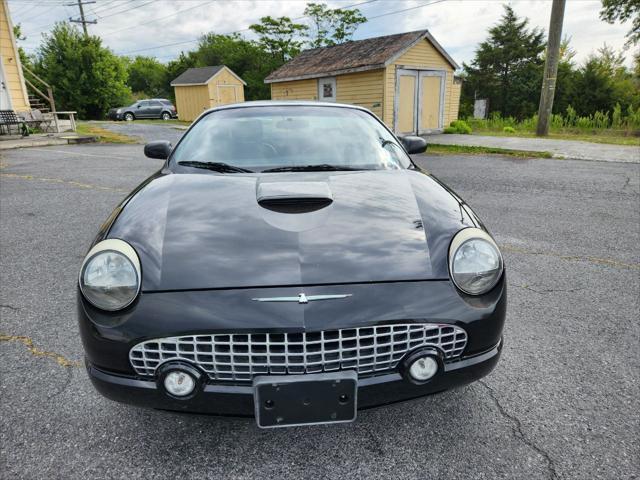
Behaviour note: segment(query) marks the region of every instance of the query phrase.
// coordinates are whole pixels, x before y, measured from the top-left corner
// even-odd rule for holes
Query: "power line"
[[[198,38],[166,44],[134,50],[122,53],[119,55],[126,55],[139,52],[153,50],[166,47],[182,45],[198,42],[200,38]],[[365,1],[341,7],[341,9],[346,9],[353,8],[357,6],[363,5],[375,2],[381,0],[365,0]],[[230,35],[243,32],[250,30],[250,26],[239,30],[222,33],[219,35]],[[303,19],[308,17],[306,15],[302,15],[302,16],[291,19],[295,21]],[[444,0],[437,0],[442,1]]]
[[[135,6],[131,7],[127,9],[112,13],[108,15],[102,16],[101,19],[109,18],[110,17],[123,13],[136,9],[141,8],[151,3],[154,3],[154,0],[150,0],[145,3]]]
[[[94,14],[99,18],[101,18],[99,14],[112,8],[114,8],[109,5],[111,5],[117,0],[110,0],[103,4],[96,4],[96,6],[93,11]],[[134,0],[128,0],[127,4],[128,3],[129,3]]]
[[[102,16],[104,17],[99,17],[100,19],[105,18],[134,9],[139,8],[149,3],[154,2],[151,0],[146,3],[117,12],[111,13],[113,14]],[[64,21],[64,19],[60,19],[50,23],[44,24],[34,28],[34,31],[40,31],[54,25],[60,21]],[[107,8],[97,11],[100,12],[112,9],[111,8]],[[126,3],[130,3],[136,0],[126,0]],[[72,4],[70,5],[74,6],[77,4]],[[89,3],[88,1],[84,4]],[[89,22],[92,23],[97,23],[95,22]],[[95,3],[94,1],[90,3]]]
[[[62,5],[52,5],[54,6],[49,6],[45,8],[43,7],[40,12],[37,13],[29,17],[29,21],[33,21],[32,20],[41,16],[49,12],[55,8],[59,8],[64,6]],[[37,6],[45,5],[45,3],[41,3],[34,5],[34,7]],[[23,14],[27,12],[25,11],[24,10]]]
[[[212,3],[215,0],[208,0],[199,4],[176,12],[172,14],[167,15],[163,17],[153,19],[146,22],[138,23],[134,25],[127,27],[122,28],[114,31],[111,31],[105,35],[102,35],[103,38],[113,35],[122,31],[128,30],[132,28],[135,28],[152,23],[155,23],[174,16],[203,6],[206,4]]]
[[[17,11],[13,12],[14,21],[17,21],[17,17],[23,15],[37,7],[43,3],[35,3],[30,5],[29,4],[23,5],[22,6],[23,8]]]
[[[371,17],[369,17],[367,21],[387,16],[405,12],[421,8],[439,3],[446,1],[447,0],[436,0],[431,2],[399,10],[391,12],[389,12],[379,15]]]

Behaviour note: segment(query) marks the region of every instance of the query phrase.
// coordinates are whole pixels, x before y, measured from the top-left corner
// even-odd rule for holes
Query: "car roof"
[[[211,108],[202,113],[201,116],[215,111],[240,108],[260,107],[303,106],[308,106],[334,108],[345,108],[363,111],[371,113],[369,109],[355,105],[332,102],[327,102],[303,100],[263,100],[259,101],[250,101],[225,105]]]

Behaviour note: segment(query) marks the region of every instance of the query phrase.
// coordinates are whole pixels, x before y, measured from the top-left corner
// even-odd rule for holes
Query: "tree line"
[[[518,17],[510,6],[505,6],[503,15],[499,22],[488,30],[488,38],[477,47],[473,60],[468,64],[463,64],[463,83],[461,103],[461,117],[472,116],[475,99],[487,99],[490,115],[513,118],[521,121],[531,117],[537,113],[544,66],[546,44],[544,31],[537,28],[530,28],[528,19]],[[632,69],[626,68],[623,52],[617,52],[606,44],[590,55],[579,65],[574,60],[576,53],[570,43],[570,39],[564,38],[561,47],[561,55],[556,82],[556,89],[553,112],[557,114],[584,117],[600,112],[612,118],[614,111],[622,111],[623,116],[640,108],[640,52],[636,52]]]
[[[53,87],[56,105],[59,110],[76,110],[81,118],[102,118],[111,107],[126,105],[139,98],[174,98],[174,92],[169,83],[188,68],[225,64],[246,81],[245,96],[247,100],[269,99],[270,91],[264,80],[267,75],[297,55],[303,49],[329,46],[349,41],[358,26],[367,21],[358,9],[330,8],[324,3],[308,3],[304,12],[309,24],[297,23],[287,16],[277,17],[265,16],[249,28],[257,35],[257,40],[249,40],[238,34],[223,34],[209,33],[202,36],[193,50],[183,52],[174,60],[164,63],[150,56],[119,56],[103,45],[100,36],[84,35],[77,27],[65,22],[58,22],[49,33],[45,34],[35,54],[28,56],[20,49],[21,62],[29,69]],[[24,40],[18,24],[13,30],[17,39]]]
[[[321,3],[308,3],[304,12],[309,22],[300,23],[288,17],[264,17],[249,27],[257,38],[250,40],[238,34],[225,35],[213,32],[202,35],[194,49],[181,52],[177,58],[166,63],[149,56],[118,56],[105,46],[98,36],[86,36],[75,26],[61,22],[45,35],[35,54],[28,56],[21,52],[23,64],[53,86],[58,110],[77,110],[81,118],[102,118],[111,107],[125,105],[139,98],[173,98],[174,93],[169,83],[188,68],[224,64],[246,80],[245,98],[249,100],[270,99],[269,86],[264,84],[265,77],[305,49],[329,46],[349,41],[357,28],[368,20],[358,9],[332,9]],[[473,60],[462,68],[463,83],[460,117],[472,115],[475,98],[486,98],[493,115],[524,119],[536,114],[544,64],[545,34],[543,30],[530,27],[527,19],[518,17],[510,6],[505,6],[504,14],[497,24],[489,29],[486,40],[477,47]],[[624,66],[624,55],[605,45],[579,65],[574,61],[575,53],[567,39],[563,42],[562,57],[558,74],[554,112],[563,114],[570,107],[579,116],[590,115],[597,111],[613,112],[617,105],[624,113],[629,109],[640,110],[640,53],[635,54],[633,70]],[[640,5],[635,6],[636,0],[603,0],[602,18],[607,21],[635,19],[627,40],[631,46],[639,41],[637,19],[640,15]],[[22,39],[17,25],[17,39]]]

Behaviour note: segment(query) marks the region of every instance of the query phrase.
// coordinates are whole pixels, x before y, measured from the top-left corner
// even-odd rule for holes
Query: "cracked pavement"
[[[0,478],[50,479],[255,478],[307,478],[506,479],[637,478],[639,447],[640,282],[640,164],[511,158],[498,156],[420,156],[415,159],[465,198],[482,218],[503,248],[509,280],[509,303],[503,356],[493,374],[471,385],[425,398],[361,412],[355,424],[260,431],[252,420],[188,415],[134,408],[104,400],[93,389],[81,364],[83,355],[75,315],[75,283],[82,258],[97,229],[125,193],[160,166],[160,161],[143,158],[142,145],[80,145],[7,151],[0,155]],[[178,138],[174,128],[142,124],[131,126],[141,136]]]

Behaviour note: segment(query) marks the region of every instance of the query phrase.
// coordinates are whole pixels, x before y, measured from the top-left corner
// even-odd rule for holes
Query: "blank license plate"
[[[343,372],[297,375],[267,376],[260,376],[255,378],[253,383],[256,423],[262,428],[350,422],[355,421],[357,408],[357,374],[354,370]]]

